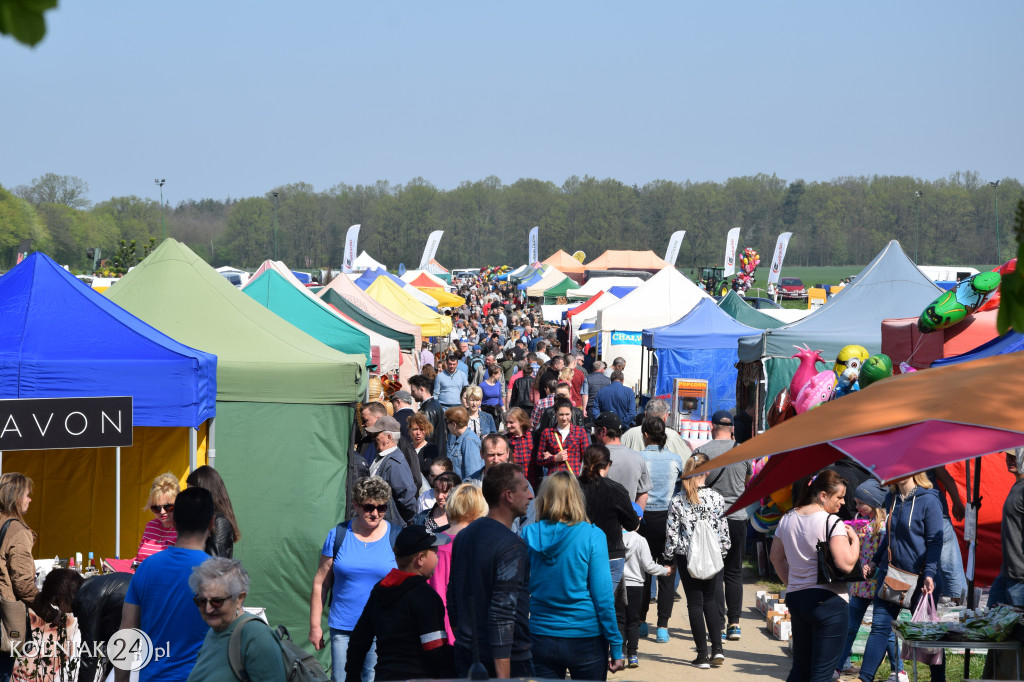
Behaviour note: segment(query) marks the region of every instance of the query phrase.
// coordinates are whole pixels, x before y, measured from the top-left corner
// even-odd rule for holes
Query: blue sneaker
[[[648,623],[644,622],[639,625],[639,629],[638,633],[640,637],[647,637],[649,634],[649,627]]]
[[[633,669],[640,667],[639,666],[638,659],[638,655],[633,655],[628,657],[627,667]]]
[[[728,640],[733,641],[737,641],[741,639],[741,629],[738,624],[728,625],[727,634]]]
[[[656,642],[661,643],[668,643],[670,640],[668,629],[660,627],[657,629]]]

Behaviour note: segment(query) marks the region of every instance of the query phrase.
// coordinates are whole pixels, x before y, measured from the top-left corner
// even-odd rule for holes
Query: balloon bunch
[[[754,273],[761,261],[758,253],[752,247],[747,247],[743,251],[739,260],[739,267],[740,271],[736,278],[738,285],[738,289],[744,292],[750,289],[754,281]]]

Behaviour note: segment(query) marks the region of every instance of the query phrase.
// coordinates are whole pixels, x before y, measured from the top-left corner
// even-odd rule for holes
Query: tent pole
[[[1,474],[3,470],[2,467],[3,457],[3,453],[4,452],[0,451],[0,472]]]
[[[194,428],[189,428],[189,460],[190,472],[195,471],[197,467],[197,430]]]
[[[120,555],[121,525],[121,476],[122,472],[121,467],[121,449],[119,445],[116,449],[116,475],[115,516],[115,558],[119,559]]]
[[[210,422],[208,438],[208,462],[210,467],[215,468],[216,446],[216,418],[211,418]]]

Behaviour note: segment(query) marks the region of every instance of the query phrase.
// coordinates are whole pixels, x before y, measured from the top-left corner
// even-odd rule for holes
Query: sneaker
[[[720,667],[724,664],[725,658],[723,652],[719,651],[714,653],[711,660],[711,667]]]
[[[639,625],[639,630],[638,632],[640,637],[645,637],[649,636],[649,626],[647,622],[644,622]]]
[[[711,665],[711,661],[706,654],[696,656],[698,657],[692,661],[691,664],[693,666],[700,669],[710,669]]]
[[[628,657],[627,667],[630,668],[634,668],[634,669],[639,667],[638,656],[636,655],[632,655]]]
[[[724,630],[721,633],[721,640],[723,643],[727,641],[727,632],[728,631]]]
[[[834,670],[832,676],[832,678],[833,682],[840,680],[841,674],[839,670]]]
[[[905,671],[899,671],[896,675],[897,682],[909,682],[909,674]]]
[[[728,640],[733,641],[737,641],[741,639],[741,629],[738,624],[728,625],[727,634]]]
[[[670,640],[668,629],[660,627],[657,630],[656,638],[656,642],[661,643],[668,643]]]

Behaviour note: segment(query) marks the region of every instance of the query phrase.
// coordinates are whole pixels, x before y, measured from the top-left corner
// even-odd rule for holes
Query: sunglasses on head
[[[232,598],[228,596],[217,598],[206,598],[197,595],[193,597],[193,602],[201,609],[205,608],[207,603],[214,608],[217,609],[221,608],[225,602]]]
[[[172,502],[171,504],[155,505],[151,505],[150,510],[154,513],[160,513],[162,510],[168,512],[172,512],[175,506]]]
[[[359,506],[361,506],[362,510],[366,513],[372,513],[375,509],[378,513],[383,514],[387,512],[388,508],[388,504],[377,505],[371,504],[363,504]]]

